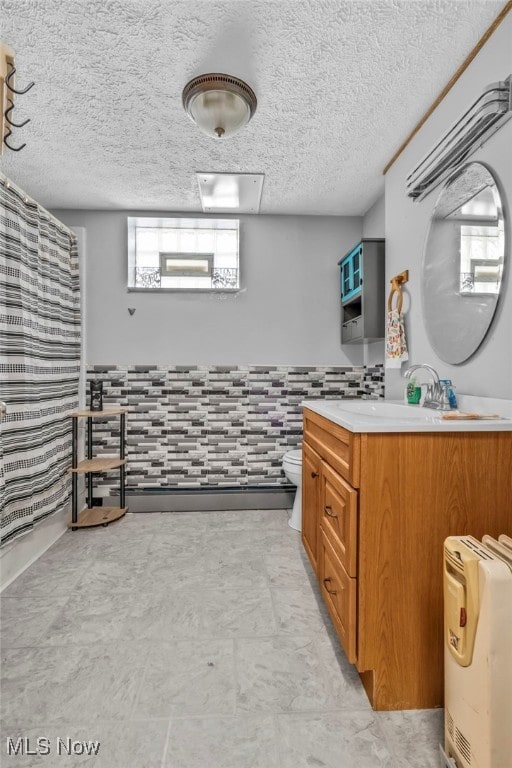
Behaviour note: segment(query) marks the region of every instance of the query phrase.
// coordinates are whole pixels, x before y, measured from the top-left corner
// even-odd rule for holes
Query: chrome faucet
[[[422,406],[438,410],[451,410],[449,399],[448,384],[441,384],[437,371],[428,364],[418,364],[410,367],[404,373],[404,377],[408,379],[416,371],[420,369],[426,370],[432,376],[432,383],[426,384],[426,394]]]

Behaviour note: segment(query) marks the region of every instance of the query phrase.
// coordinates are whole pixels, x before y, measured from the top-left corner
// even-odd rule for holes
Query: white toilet
[[[294,503],[288,523],[290,527],[301,532],[302,520],[302,451],[299,449],[287,452],[283,457],[283,470],[288,480],[293,484],[297,486]]]

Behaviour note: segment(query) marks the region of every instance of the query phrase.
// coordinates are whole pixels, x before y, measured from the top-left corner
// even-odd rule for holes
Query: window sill
[[[154,288],[132,287],[127,287],[127,293],[170,293],[183,294],[187,293],[208,294],[235,293],[241,292],[243,288],[217,288],[219,289],[211,288]]]

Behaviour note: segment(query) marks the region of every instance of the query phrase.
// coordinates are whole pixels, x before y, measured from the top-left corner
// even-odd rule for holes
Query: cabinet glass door
[[[341,277],[341,297],[343,303],[359,294],[361,290],[363,274],[362,253],[362,245],[358,244],[340,263]]]
[[[353,290],[355,291],[360,288],[362,283],[361,254],[361,250],[360,248],[354,252],[352,258],[352,264]]]
[[[341,264],[341,287],[342,299],[343,301],[350,292],[351,292],[352,288],[352,278],[351,261],[349,257]]]

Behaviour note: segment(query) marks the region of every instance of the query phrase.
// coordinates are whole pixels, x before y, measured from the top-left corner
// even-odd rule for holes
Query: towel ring
[[[401,314],[403,303],[403,296],[402,291],[400,285],[394,283],[388,298],[387,308],[389,312],[393,310],[393,299],[396,293],[397,294],[396,309]]]
[[[396,310],[401,314],[403,303],[403,295],[401,286],[408,281],[409,274],[407,269],[392,278],[390,281],[392,287],[388,299],[387,306],[388,312],[393,311],[393,299],[396,293],[397,295]]]

